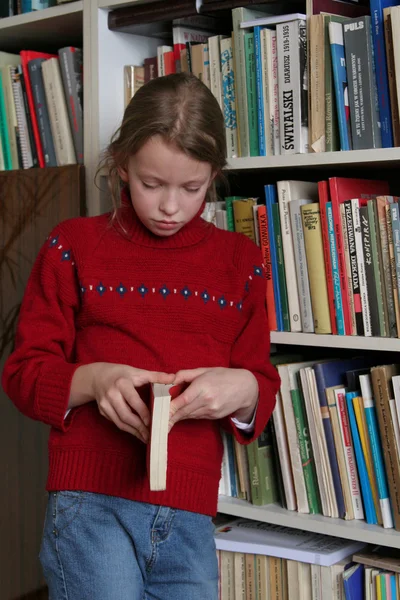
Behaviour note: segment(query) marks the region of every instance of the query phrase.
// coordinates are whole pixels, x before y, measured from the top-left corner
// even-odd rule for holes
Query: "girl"
[[[48,489],[49,499],[40,557],[52,600],[143,600],[217,600],[218,572],[211,517],[216,514],[222,454],[221,426],[244,445],[259,437],[272,412],[279,383],[277,373],[269,362],[269,333],[265,302],[265,275],[258,248],[245,236],[220,230],[201,219],[205,201],[212,196],[216,180],[226,163],[223,116],[212,93],[194,76],[179,74],[153,80],[137,92],[126,110],[121,127],[105,154],[114,205],[113,215],[74,219],[57,226],[43,246],[32,272],[21,309],[15,348],[3,372],[3,386],[21,412],[50,425]],[[171,406],[167,485],[166,492],[151,492],[146,472],[146,447],[149,437],[148,391],[150,382],[185,384]]]

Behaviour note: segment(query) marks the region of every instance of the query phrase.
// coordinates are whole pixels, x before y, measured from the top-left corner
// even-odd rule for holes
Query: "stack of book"
[[[19,54],[0,52],[0,171],[36,167],[54,167],[83,162],[83,98],[82,53],[81,49],[73,47],[60,48],[57,55],[22,50]]]
[[[262,505],[279,501],[285,508],[307,514],[322,514],[327,517],[362,520],[400,531],[400,506],[398,492],[400,483],[400,365],[382,365],[378,358],[314,360],[278,355],[271,357],[281,377],[281,389],[277,396],[275,410],[264,435],[243,449],[230,435],[224,434],[225,447],[220,494],[250,500],[253,504]]]
[[[388,181],[383,181],[334,177],[316,183],[312,182],[287,180],[265,186],[265,202],[256,198],[230,197],[213,205],[207,205],[204,217],[220,227],[245,233],[262,247],[267,274],[267,303],[271,330],[326,334],[391,337],[399,338],[400,326],[400,218],[398,197],[390,195]]]
[[[136,68],[146,69],[143,80],[179,71],[192,72],[209,87],[219,102],[225,118],[228,157],[285,155],[299,153],[391,147],[400,143],[398,94],[400,83],[399,39],[400,35],[400,8],[395,1],[385,3],[378,0],[370,0],[371,8],[364,3],[338,2],[331,0],[313,0],[310,18],[300,13],[273,15],[248,8],[233,8],[232,13],[232,35],[215,35],[215,29],[207,25],[206,17],[197,17],[206,21],[203,27],[196,27],[192,17],[173,22],[173,46],[159,46],[157,55]]]

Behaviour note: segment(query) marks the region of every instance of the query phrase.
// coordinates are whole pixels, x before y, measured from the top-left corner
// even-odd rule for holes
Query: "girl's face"
[[[119,173],[122,180],[129,185],[130,193],[133,207],[140,220],[150,231],[156,235],[165,237],[174,235],[197,214],[205,198],[207,190],[213,179],[212,167],[209,163],[201,162],[189,157],[173,145],[168,144],[159,136],[154,136],[133,156],[129,160],[126,168],[120,168]]]

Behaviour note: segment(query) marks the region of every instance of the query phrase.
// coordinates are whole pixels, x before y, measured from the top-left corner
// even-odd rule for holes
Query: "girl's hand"
[[[86,381],[89,386],[91,398],[96,400],[100,414],[112,422],[120,429],[133,435],[145,443],[148,443],[149,435],[150,411],[139,395],[136,388],[151,383],[172,383],[174,379],[174,374],[169,375],[165,373],[142,370],[126,365],[107,363],[96,363],[80,367],[84,371],[77,375],[77,385],[82,377],[87,377]]]
[[[250,422],[258,399],[259,392],[257,380],[250,371],[243,369],[219,368],[201,368],[190,370],[182,370],[177,373],[174,380],[173,384],[189,383],[189,385],[181,394],[171,401],[170,418],[170,430],[176,422],[185,419],[220,419],[230,414],[242,422]]]

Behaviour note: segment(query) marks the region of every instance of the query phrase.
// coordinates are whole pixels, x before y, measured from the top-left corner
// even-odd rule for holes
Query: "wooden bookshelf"
[[[389,546],[400,549],[400,533],[392,529],[385,529],[376,525],[369,525],[364,521],[354,520],[348,521],[326,517],[319,515],[309,515],[287,510],[276,504],[258,507],[239,499],[221,496],[219,500],[218,508],[219,512],[237,517],[241,517],[312,532],[379,545]]]
[[[322,347],[336,349],[384,351],[392,352],[400,350],[400,339],[396,338],[369,337],[355,336],[322,335],[306,333],[276,332],[271,332],[271,343],[280,344],[302,346]]]
[[[136,4],[143,4],[152,2],[152,0],[98,0],[98,8],[112,8],[112,9],[125,7],[130,6]]]

